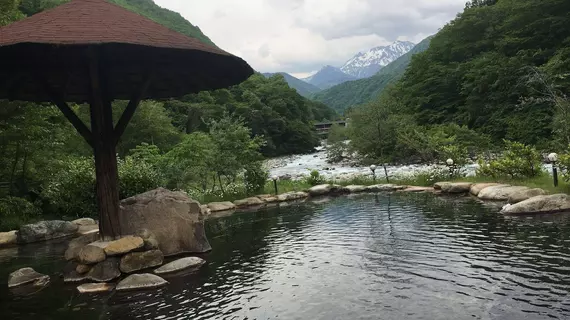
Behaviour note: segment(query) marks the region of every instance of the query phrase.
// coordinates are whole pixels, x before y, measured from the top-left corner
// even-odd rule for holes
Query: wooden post
[[[90,106],[92,137],[93,146],[96,170],[96,188],[99,218],[100,235],[103,240],[112,240],[121,236],[121,231],[119,219],[120,202],[118,181],[118,170],[115,145],[116,139],[115,139],[111,105],[110,100],[106,98],[107,93],[102,82],[99,66],[98,55],[94,50],[90,50],[89,55],[90,61],[89,65],[91,85],[91,97]]]

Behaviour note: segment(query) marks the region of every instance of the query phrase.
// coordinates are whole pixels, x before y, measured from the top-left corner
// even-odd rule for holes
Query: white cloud
[[[213,42],[223,49],[244,58],[256,70],[266,72],[281,71],[304,75],[314,71],[327,64],[339,66],[359,51],[364,51],[376,46],[387,44],[397,39],[418,42],[427,36],[434,33],[461,11],[466,0],[282,0],[154,0],[158,5],[179,12],[193,24],[198,26]]]

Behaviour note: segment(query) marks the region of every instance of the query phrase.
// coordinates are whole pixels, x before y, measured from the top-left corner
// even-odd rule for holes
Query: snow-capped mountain
[[[411,50],[415,45],[414,43],[406,41],[397,41],[387,46],[382,46],[371,49],[368,51],[363,53],[359,53],[344,64],[340,69],[347,74],[357,78],[367,78],[373,76],[382,68],[397,59]]]
[[[338,84],[348,81],[356,80],[356,78],[343,72],[338,68],[329,65],[324,67],[317,73],[309,77],[300,80],[302,80],[315,86],[321,89],[327,89]]]

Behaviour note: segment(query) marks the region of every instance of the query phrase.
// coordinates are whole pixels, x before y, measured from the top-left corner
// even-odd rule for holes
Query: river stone
[[[282,194],[278,195],[277,198],[280,201],[278,202],[291,201],[298,200],[307,198],[308,196],[309,198],[309,194],[305,192],[298,192],[292,191],[294,192],[289,192]]]
[[[89,245],[85,245],[79,252],[77,256],[77,261],[82,264],[90,265],[98,263],[104,261],[106,257],[105,251],[100,247]]]
[[[457,183],[445,183],[441,185],[441,191],[445,193],[457,194],[470,192],[470,190],[472,183],[464,182],[461,182]]]
[[[104,283],[89,283],[87,284],[83,284],[77,287],[78,292],[82,294],[89,293],[98,293],[109,292],[113,290],[114,290],[115,286],[114,284]]]
[[[65,253],[65,259],[68,261],[77,260],[79,253],[83,247],[95,241],[99,238],[99,234],[87,234],[71,240]]]
[[[548,193],[544,190],[539,188],[535,188],[533,189],[529,189],[523,190],[510,194],[508,201],[509,204],[515,204],[536,196],[546,195]]]
[[[329,194],[333,192],[334,188],[332,185],[328,184],[321,184],[323,185],[318,185],[310,188],[308,192],[310,196],[320,196]]]
[[[570,211],[570,196],[566,194],[556,194],[554,195],[543,195],[534,197],[512,205],[505,206],[501,212],[505,214],[521,214],[544,213],[552,213]]]
[[[204,265],[206,262],[205,260],[198,257],[185,257],[187,258],[182,258],[167,264],[155,270],[154,273],[159,274],[164,274],[173,273],[189,269],[197,269]]]
[[[345,187],[344,186],[344,190],[349,193],[359,193],[367,191],[367,187],[366,186],[358,185],[350,185]]]
[[[153,233],[155,238],[158,242],[160,251],[166,256],[170,256],[185,253],[200,253],[210,251],[211,247],[206,237],[204,226],[205,216],[200,207],[200,203],[191,199],[184,192],[175,192],[161,188],[121,201],[122,209],[119,216],[122,234],[134,234],[137,230],[146,229]]]
[[[75,270],[76,270],[77,273],[82,275],[87,273],[91,270],[92,266],[82,264],[78,264]]]
[[[415,186],[411,186],[407,188],[400,191],[405,192],[414,193],[431,192],[435,192],[435,189],[432,187],[425,187]]]
[[[210,203],[207,205],[211,212],[212,213],[226,211],[234,210],[236,207],[234,203],[230,202],[212,202],[214,203]]]
[[[279,201],[277,197],[278,196],[267,194],[263,195],[261,195],[255,196],[260,199],[266,203],[275,203]]]
[[[528,190],[529,188],[521,186],[492,186],[484,189],[479,192],[478,197],[479,199],[484,200],[504,201],[508,200],[512,193],[513,194],[524,190]]]
[[[79,226],[67,221],[44,221],[33,224],[23,225],[18,232],[18,243],[23,244],[45,241],[74,235],[78,230]]]
[[[478,196],[481,190],[482,190],[489,187],[502,186],[508,186],[510,185],[495,183],[476,183],[478,184],[473,184],[470,189],[470,193],[475,196]]]
[[[249,198],[243,199],[234,201],[234,205],[239,208],[245,207],[258,206],[263,205],[266,203],[264,201],[256,197],[251,197]]]
[[[120,259],[116,257],[109,257],[104,261],[99,263],[92,267],[92,269],[86,274],[86,278],[93,281],[100,282],[108,282],[121,276],[121,272],[119,268]]]
[[[151,250],[153,251],[137,252],[133,252],[126,255],[121,258],[120,265],[120,270],[124,273],[130,273],[141,270],[162,265],[164,258],[163,253],[159,250]]]
[[[110,242],[105,246],[104,251],[106,255],[111,256],[116,256],[125,254],[135,250],[140,249],[144,247],[144,241],[141,237],[131,236],[127,236],[120,239]]]
[[[31,268],[23,268],[13,272],[9,275],[8,282],[8,287],[11,288],[33,283],[34,285],[41,286],[46,285],[49,281],[50,277],[46,275],[37,272]]]
[[[395,191],[402,190],[406,189],[406,186],[402,186],[391,184],[380,184],[376,185],[368,186],[367,189],[368,192],[376,192]]]
[[[96,225],[97,225],[97,223],[94,219],[90,218],[81,218],[70,222],[79,226]]]
[[[18,235],[17,237],[17,231],[10,231],[8,232],[0,232],[0,247],[13,245],[17,244]]]
[[[124,291],[137,290],[157,288],[164,286],[168,284],[168,282],[162,278],[156,275],[146,273],[148,274],[134,274],[129,276],[123,280],[119,282],[116,287],[116,291]]]

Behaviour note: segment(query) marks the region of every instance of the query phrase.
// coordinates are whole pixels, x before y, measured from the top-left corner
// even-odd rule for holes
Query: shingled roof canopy
[[[135,13],[103,0],[72,0],[72,1],[0,29],[0,99],[55,103],[77,130],[94,149],[97,180],[97,193],[101,234],[105,240],[121,236],[121,229],[118,221],[119,203],[117,166],[115,147],[141,100],[177,97],[191,93],[222,88],[237,84],[248,78],[253,72],[250,66],[240,58],[169,29]],[[87,128],[68,106],[66,102],[89,103],[91,114],[91,129]],[[111,109],[111,100],[131,100],[125,112],[114,128]]]

